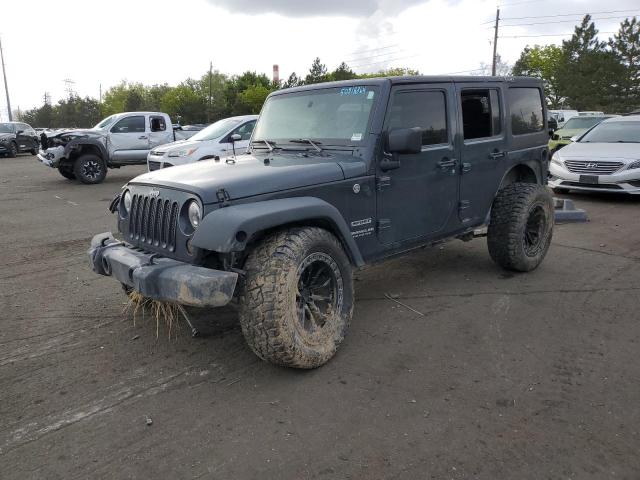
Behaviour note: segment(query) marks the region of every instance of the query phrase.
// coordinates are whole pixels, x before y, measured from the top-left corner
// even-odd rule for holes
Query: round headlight
[[[123,196],[123,204],[125,213],[127,213],[130,211],[132,202],[132,196],[130,191],[126,190]]]
[[[188,216],[191,226],[195,229],[198,227],[201,220],[201,210],[199,205],[197,201],[193,200],[189,203],[188,212]]]

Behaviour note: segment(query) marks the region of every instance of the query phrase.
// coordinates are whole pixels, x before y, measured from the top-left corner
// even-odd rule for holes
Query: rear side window
[[[166,123],[163,117],[159,116],[154,116],[150,117],[150,128],[151,132],[156,132],[165,131],[166,129]]]
[[[448,143],[446,104],[446,99],[444,91],[402,91],[395,94],[389,116],[389,130],[418,127],[422,128],[422,145],[435,145]]]
[[[145,116],[130,116],[132,117],[127,117],[117,122],[114,126],[111,131],[114,133],[141,133],[145,132]]]
[[[501,120],[500,103],[498,97],[498,91],[494,89],[488,89],[486,90],[464,90],[461,94],[461,102],[463,118],[463,131],[465,140],[491,137],[500,134],[501,130]]]
[[[511,126],[513,135],[519,135],[539,132],[544,129],[544,124],[542,98],[540,90],[536,88],[510,88],[508,95],[511,117]]]

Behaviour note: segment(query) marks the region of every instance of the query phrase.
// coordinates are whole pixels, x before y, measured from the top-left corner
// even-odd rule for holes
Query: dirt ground
[[[293,479],[569,479],[640,478],[640,198],[598,195],[570,195],[590,215],[590,223],[557,226],[549,255],[539,270],[519,276],[502,271],[491,262],[482,238],[468,243],[455,241],[358,272],[355,314],[350,333],[335,358],[323,368],[308,372],[277,368],[258,360],[246,347],[232,307],[196,318],[203,335],[192,339],[184,324],[171,340],[163,328],[157,341],[155,321],[122,315],[124,297],[117,282],[91,273],[85,253],[93,234],[116,228],[106,206],[123,183],[144,170],[143,166],[110,171],[105,183],[93,187],[70,182],[26,154],[14,159],[0,159],[0,473],[2,479],[146,478]],[[384,296],[389,293],[421,315]]]

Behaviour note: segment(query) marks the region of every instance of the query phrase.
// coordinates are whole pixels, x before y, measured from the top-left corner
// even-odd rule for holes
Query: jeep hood
[[[204,203],[214,203],[218,201],[216,194],[218,190],[224,188],[232,200],[253,196],[338,181],[351,177],[361,176],[366,173],[366,165],[364,161],[350,155],[332,153],[326,157],[304,156],[297,154],[285,154],[269,156],[270,161],[265,165],[266,155],[240,155],[235,163],[222,160],[209,160],[158,170],[141,175],[131,180],[131,184],[166,187],[192,192],[198,195]]]

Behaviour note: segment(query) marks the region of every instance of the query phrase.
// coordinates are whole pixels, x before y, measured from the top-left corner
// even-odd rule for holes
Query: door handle
[[[139,136],[138,139],[148,139],[148,137],[143,135],[144,136]]]
[[[506,156],[506,152],[502,151],[494,150],[493,152],[489,153],[489,158],[495,160]]]
[[[438,163],[438,167],[442,170],[448,170],[456,166],[456,159],[451,159],[447,157],[443,157]]]

